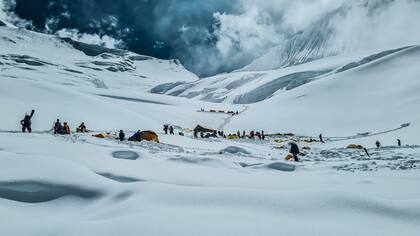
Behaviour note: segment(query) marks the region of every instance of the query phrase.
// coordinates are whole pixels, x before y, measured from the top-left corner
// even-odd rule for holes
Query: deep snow
[[[107,53],[90,56],[57,38],[10,27],[0,27],[0,217],[0,235],[266,235],[417,235],[420,230],[420,148],[418,140],[419,74],[420,47],[410,47],[388,53],[370,52],[326,58],[301,65],[270,71],[237,72],[199,80],[175,61],[164,61],[124,52]],[[295,136],[268,136],[266,140],[193,139],[191,131],[197,124],[233,133],[239,130],[265,130],[266,134],[293,132]],[[161,143],[140,142],[119,142],[112,138],[100,139],[90,136],[99,132],[115,132],[123,128],[128,136],[137,130],[153,130],[158,133]],[[53,136],[50,130],[56,118],[69,122],[72,129],[84,121],[92,133],[67,136]],[[284,162],[290,141],[297,142],[305,155],[300,163]],[[21,134],[19,122],[30,109],[35,109],[32,134]],[[183,132],[185,136],[162,134],[162,125],[167,123],[176,127],[176,132]],[[301,79],[297,87],[293,75],[316,71],[315,77]],[[362,150],[346,149],[348,144],[361,144],[367,147],[370,157]],[[325,144],[307,141],[320,133],[324,134]],[[235,116],[209,110],[239,111]],[[375,140],[380,140],[385,147],[377,149],[373,147]],[[397,137],[403,141],[403,147],[396,147]],[[249,104],[234,104],[242,98]],[[356,135],[370,131],[370,136]],[[151,89],[164,94],[151,94]],[[409,122],[408,128],[400,125]]]

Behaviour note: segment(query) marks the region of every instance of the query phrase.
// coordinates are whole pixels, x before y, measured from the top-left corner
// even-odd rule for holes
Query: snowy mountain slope
[[[331,46],[329,40],[333,33],[329,27],[330,21],[333,17],[329,15],[318,22],[314,23],[308,30],[299,33],[292,36],[281,44],[270,49],[267,53],[256,59],[249,64],[238,71],[251,71],[272,70],[290,66],[297,65],[319,59],[339,54],[339,49]]]
[[[8,115],[0,118],[0,130],[19,130],[19,122],[25,113],[32,109],[36,109],[36,118],[33,122],[34,129],[41,131],[50,130],[55,119],[59,118],[63,121],[67,121],[73,128],[84,120],[90,129],[95,130],[113,131],[121,129],[129,130],[142,129],[160,130],[163,124],[168,123],[185,128],[192,128],[199,124],[206,125],[212,127],[218,127],[228,115],[221,114],[212,114],[196,112],[202,108],[207,110],[212,109],[236,109],[229,105],[217,105],[179,98],[149,95],[131,90],[85,88],[79,91],[70,86],[64,85],[58,85],[40,81],[33,81],[23,78],[9,78],[0,76],[0,110],[7,111]]]
[[[83,121],[87,122],[92,130],[147,129],[160,130],[163,123],[169,123],[182,127],[191,128],[199,124],[217,127],[228,115],[212,115],[195,112],[201,108],[210,109],[236,109],[229,105],[203,103],[187,99],[152,95],[145,92],[156,85],[173,81],[195,81],[197,77],[185,69],[176,61],[166,61],[140,55],[125,51],[105,48],[76,42],[69,39],[63,39],[26,30],[7,27],[0,27],[0,109],[6,111],[9,115],[0,119],[0,130],[19,130],[19,122],[24,114],[32,109],[37,110],[38,119],[34,120],[34,127],[39,130],[49,130],[52,126],[52,122],[58,118],[69,122],[73,127]],[[125,116],[124,123],[120,120]]]
[[[403,47],[395,49],[383,51],[371,51],[328,57],[310,62],[275,70],[263,71],[241,71],[225,74],[223,74],[189,83],[170,83],[157,86],[150,91],[156,93],[199,99],[214,102],[226,102],[238,104],[249,104],[265,100],[275,95],[298,87],[321,78],[325,78],[363,65],[370,62],[374,61],[408,48],[409,47]]]
[[[238,71],[256,71],[277,69],[309,62],[330,56],[339,55],[355,52],[362,52],[366,50],[373,50],[382,51],[387,49],[420,44],[420,39],[418,33],[418,28],[416,24],[419,8],[418,1],[371,0],[355,0],[353,1],[343,1],[336,3],[324,3],[331,6],[331,10],[317,18],[308,25],[297,29],[294,28],[290,29],[286,28],[281,35],[283,40],[276,46],[270,49],[264,54]],[[333,6],[334,4],[338,4],[336,9]],[[307,12],[308,15],[315,14]]]
[[[418,112],[420,101],[420,96],[418,92],[420,88],[419,71],[418,65],[420,61],[420,46],[415,46],[358,67],[353,68],[342,73],[338,73],[275,96],[260,103],[252,104],[240,119],[234,118],[228,127],[232,129],[241,129],[241,127],[248,127],[252,124],[257,129],[268,130],[272,132],[285,132],[289,131],[310,134],[315,136],[320,133],[331,136],[353,135],[360,132],[371,132],[396,128],[401,124],[411,122],[412,126],[395,134],[386,136],[388,141],[397,139],[398,135],[410,142],[418,142],[418,134],[420,130]],[[259,122],[262,116],[264,117],[264,122]]]
[[[367,236],[376,235],[417,235],[420,229],[420,190],[418,186],[420,178],[420,145],[395,147],[395,137],[401,138],[404,144],[418,144],[419,72],[420,47],[412,47],[395,50],[331,57],[273,71],[237,72],[200,80],[174,63],[79,43],[27,31],[0,27],[0,217],[0,235],[102,235],[106,236],[129,235],[239,235],[244,236],[267,235],[321,235]],[[298,142],[306,154],[299,163],[288,163],[282,158],[289,152],[269,136],[265,141],[248,139],[232,140],[222,138],[194,139],[192,133],[184,130],[186,136],[162,134],[162,124],[167,123],[184,128],[192,128],[198,124],[221,129],[227,133],[239,130],[264,129],[266,133],[289,131],[306,135],[316,135],[321,131],[327,136],[393,129],[406,122],[411,122],[411,127],[370,137],[335,142],[328,140],[327,144]],[[48,132],[56,118],[69,122],[72,128],[84,121],[90,130],[113,132],[123,128],[128,136],[138,129],[156,130],[162,143],[142,142],[121,142],[114,139],[98,139],[88,134],[56,135]],[[19,122],[30,109],[36,109],[31,134],[19,132]],[[237,110],[242,112],[235,116],[218,113],[199,112],[200,109]],[[344,148],[351,143],[363,143],[372,155],[368,158],[363,151]],[[370,148],[377,138],[387,146],[382,149]],[[180,96],[147,93],[151,90]],[[199,99],[225,101],[212,103]],[[252,104],[234,106],[235,102]]]
[[[56,83],[63,83],[78,87],[84,87],[90,84],[92,87],[115,88],[135,88],[141,90],[145,90],[160,83],[183,81],[191,81],[197,79],[197,77],[185,69],[176,61],[166,61],[139,55],[127,51],[108,49],[98,46],[85,44],[76,42],[69,39],[61,39],[54,36],[50,36],[20,29],[16,29],[8,27],[0,27],[0,46],[2,49],[2,54],[0,60],[2,73],[12,77],[29,77],[34,80],[41,80]]]

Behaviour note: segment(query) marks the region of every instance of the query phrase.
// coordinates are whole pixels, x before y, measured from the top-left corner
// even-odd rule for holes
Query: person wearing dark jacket
[[[77,132],[82,133],[87,133],[87,128],[84,122],[82,122],[77,129]]]
[[[62,124],[61,124],[59,119],[57,119],[57,120],[54,124],[54,129],[53,127],[54,131],[54,134],[62,134],[63,132],[63,128]]]
[[[295,162],[299,162],[298,154],[300,153],[298,145],[295,143],[291,143],[290,153],[293,155],[294,159]]]
[[[400,139],[397,139],[398,146],[401,147],[402,145],[402,144]]]
[[[129,138],[128,141],[138,141],[136,142],[142,141],[142,132],[143,131],[139,130]]]
[[[169,126],[165,124],[163,128],[164,131],[167,136],[168,132]]]
[[[174,135],[174,128],[175,127],[171,126],[170,125],[169,130],[170,135]]]
[[[30,115],[26,114],[23,120],[21,120],[22,130],[22,132],[26,132],[27,129],[30,134],[32,132],[31,125],[31,120],[35,112],[35,110],[32,110]]]
[[[125,134],[122,129],[121,131],[120,129],[119,135],[119,139],[121,142],[125,140]]]
[[[322,135],[323,134],[319,134],[319,139],[321,143],[325,143],[324,142]]]

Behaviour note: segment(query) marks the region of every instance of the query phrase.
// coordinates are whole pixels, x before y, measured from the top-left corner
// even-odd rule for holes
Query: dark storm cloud
[[[76,29],[81,33],[106,35],[123,40],[126,47],[135,52],[150,55],[161,58],[179,57],[189,69],[201,74],[208,74],[215,73],[220,68],[209,68],[204,71],[196,67],[196,61],[191,59],[196,57],[188,54],[200,48],[207,48],[207,53],[216,53],[210,49],[215,43],[213,34],[215,23],[214,12],[234,13],[236,1],[210,0],[205,1],[199,0],[105,0],[37,0],[35,5],[33,0],[16,0],[15,13],[21,18],[30,20],[35,28],[50,33],[54,33],[62,29]]]

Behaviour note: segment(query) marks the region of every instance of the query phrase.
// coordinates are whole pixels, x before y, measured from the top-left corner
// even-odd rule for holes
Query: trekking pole
[[[363,148],[368,157],[370,157],[370,155],[367,149],[365,148]]]

